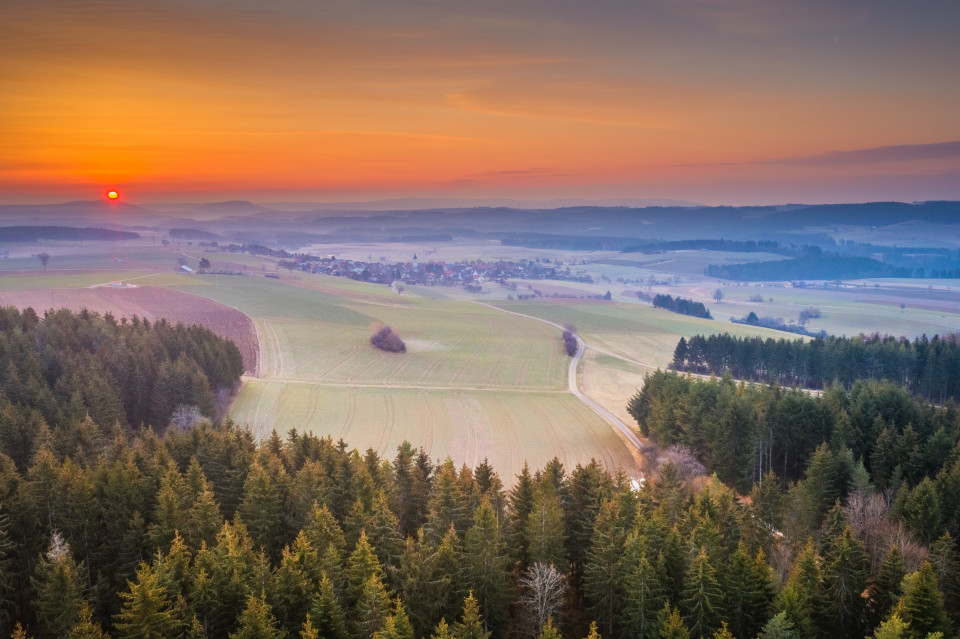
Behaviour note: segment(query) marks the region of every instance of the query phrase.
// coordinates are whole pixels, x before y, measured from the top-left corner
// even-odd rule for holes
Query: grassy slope
[[[465,301],[424,299],[392,294],[388,288],[305,274],[292,286],[282,281],[254,277],[221,279],[219,287],[211,283],[178,288],[236,307],[254,318],[261,340],[261,379],[247,381],[230,414],[261,436],[276,428],[280,433],[295,428],[343,438],[350,446],[369,447],[389,456],[403,439],[425,447],[435,458],[450,455],[459,463],[473,464],[488,456],[509,481],[526,460],[535,467],[556,456],[570,466],[596,458],[611,466],[633,467],[633,456],[605,422],[565,392],[568,358],[563,354],[558,331],[541,323],[509,315]],[[408,343],[407,355],[378,352],[367,343],[374,321],[392,325]]]

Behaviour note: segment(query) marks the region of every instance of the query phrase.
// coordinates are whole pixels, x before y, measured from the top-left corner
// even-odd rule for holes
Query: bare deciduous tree
[[[46,270],[50,257],[49,253],[42,252],[44,253],[40,253],[35,257],[40,261],[42,265],[44,270]]]
[[[702,463],[699,461],[691,450],[678,444],[674,444],[663,451],[656,459],[656,463],[658,468],[668,463],[673,463],[677,469],[681,478],[685,481],[689,481],[695,478],[706,474],[706,470]]]
[[[523,590],[521,602],[528,612],[531,626],[531,634],[535,636],[539,635],[546,623],[561,607],[566,589],[564,578],[552,564],[543,562],[538,562],[530,566],[519,582]]]
[[[197,406],[191,405],[180,404],[175,409],[171,417],[171,425],[176,429],[182,431],[188,430],[204,419],[204,417]]]

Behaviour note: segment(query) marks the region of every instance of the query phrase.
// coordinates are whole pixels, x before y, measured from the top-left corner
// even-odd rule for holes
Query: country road
[[[646,448],[643,443],[630,427],[608,410],[589,398],[580,391],[577,378],[577,370],[579,362],[585,350],[589,345],[574,333],[578,345],[577,352],[571,360],[568,372],[568,389],[580,401],[606,421],[621,434],[642,454]],[[508,310],[483,302],[476,301],[476,303],[498,311],[534,320],[551,325],[561,330],[567,330],[563,326],[545,319]],[[595,349],[611,356],[643,366],[649,366],[600,349]]]

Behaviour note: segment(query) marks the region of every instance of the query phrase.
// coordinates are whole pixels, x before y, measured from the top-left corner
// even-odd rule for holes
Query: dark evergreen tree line
[[[775,477],[758,487],[750,504],[714,478],[696,489],[669,463],[640,491],[631,490],[626,475],[609,473],[596,462],[567,471],[557,459],[534,473],[524,468],[509,491],[486,461],[473,469],[431,459],[405,442],[391,461],[321,438],[291,431],[285,441],[275,434],[258,445],[248,432],[229,425],[202,424],[189,431],[168,430],[161,439],[146,429],[128,442],[89,423],[68,437],[84,439],[77,449],[52,436],[38,443],[28,468],[22,472],[0,454],[0,601],[3,637],[19,622],[24,637],[170,638],[321,637],[348,639],[530,637],[801,637],[862,636],[880,625],[904,627],[920,638],[930,631],[949,632],[955,621],[960,568],[954,537],[933,537],[920,553],[900,549],[910,532],[876,541],[850,508],[830,507],[819,526],[794,525],[793,493],[783,493]],[[821,490],[824,479],[811,475],[799,484],[803,491]]]
[[[236,345],[199,326],[172,325],[163,320],[153,323],[137,318],[118,321],[108,314],[103,316],[84,310],[76,314],[67,310],[49,311],[42,318],[29,308],[21,312],[12,306],[0,310],[0,448],[21,468],[25,467],[44,427],[59,432],[62,427],[81,422],[88,417],[103,427],[153,425],[159,428],[165,427],[179,405],[195,406],[203,416],[214,417],[216,389],[235,387],[242,372],[242,357]]]
[[[808,256],[792,259],[707,266],[706,274],[712,277],[743,281],[830,280],[870,277],[892,277],[909,278],[914,276],[913,268],[895,267],[871,258],[836,255]]]
[[[608,637],[832,637],[896,631],[909,638],[952,632],[960,620],[960,565],[956,544],[957,514],[947,506],[960,500],[960,469],[956,441],[958,412],[950,406],[913,415],[910,395],[885,395],[881,390],[848,399],[850,416],[859,401],[890,421],[887,444],[895,448],[877,460],[902,463],[883,493],[852,454],[853,441],[836,436],[814,450],[804,475],[788,490],[770,473],[746,502],[718,479],[686,481],[679,466],[667,462],[640,490],[632,490],[629,477],[592,462],[568,471],[557,458],[533,473],[525,467],[508,490],[488,462],[472,468],[434,459],[404,442],[392,461],[295,430],[257,442],[243,428],[203,421],[190,428],[130,431],[87,418],[48,425],[41,421],[21,444],[27,461],[19,468],[0,441],[0,636],[48,638],[365,638]],[[723,415],[729,432],[750,415],[749,386],[719,381],[744,396],[736,416]],[[2,332],[6,338],[47,323],[25,312],[22,323]],[[937,474],[924,472],[900,460],[930,464],[932,454],[943,455]],[[26,401],[0,408],[0,424],[7,426],[11,408],[40,411]],[[112,332],[102,327],[72,338],[81,343]],[[845,392],[837,388],[822,401],[841,401]],[[808,405],[797,404],[795,416],[803,416]],[[704,410],[719,402],[704,396]],[[899,430],[904,418],[918,425]]]
[[[685,298],[678,297],[674,298],[668,294],[657,294],[653,299],[652,305],[657,308],[668,310],[677,313],[707,319],[713,319],[709,311],[704,304]]]
[[[910,396],[908,392],[887,382],[857,382],[850,391],[834,384],[819,396],[779,387],[737,383],[731,378],[705,380],[659,371],[647,377],[644,388],[631,399],[628,408],[644,434],[652,437],[662,446],[677,444],[690,448],[707,467],[727,483],[746,493],[772,470],[787,482],[803,479],[817,463],[828,466],[837,479],[815,507],[820,516],[838,498],[846,497],[853,474],[860,471],[871,485],[890,494],[902,488],[911,490],[931,481],[944,508],[922,526],[938,532],[948,530],[955,536],[960,535],[960,512],[946,504],[960,503],[960,491],[960,412],[952,403],[936,408]]]
[[[706,336],[698,335],[688,339],[681,338],[675,350],[672,365],[676,370],[721,375],[728,372],[738,379],[766,382],[776,382],[782,385],[821,389],[837,381],[849,388],[858,380],[872,379],[887,380],[910,389],[915,394],[938,403],[960,398],[960,341],[956,334],[928,339],[925,335],[912,341],[890,336],[824,337],[808,340],[792,340],[755,337],[739,337],[728,334]]]

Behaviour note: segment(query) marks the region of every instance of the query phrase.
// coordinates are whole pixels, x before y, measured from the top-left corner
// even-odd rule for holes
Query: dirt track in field
[[[78,311],[83,308],[102,314],[111,313],[117,318],[138,316],[153,321],[162,318],[173,323],[196,324],[206,327],[219,336],[234,341],[241,351],[246,375],[259,376],[259,347],[256,330],[251,319],[239,311],[214,301],[185,293],[157,287],[141,286],[128,288],[104,286],[95,288],[75,289],[29,290],[0,292],[0,306],[32,307],[41,315],[47,310],[63,308]]]

